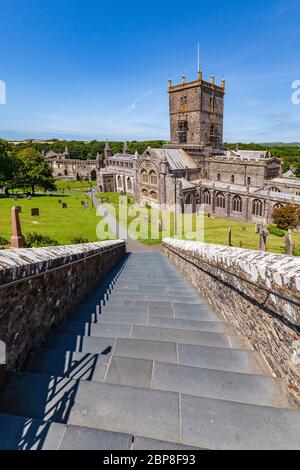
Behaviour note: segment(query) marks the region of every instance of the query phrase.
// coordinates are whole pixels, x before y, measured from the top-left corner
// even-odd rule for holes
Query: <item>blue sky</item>
[[[197,43],[200,42],[200,59],[205,78],[215,73],[218,82],[224,77],[227,82],[225,113],[225,140],[250,142],[283,141],[300,141],[300,106],[292,105],[292,81],[300,79],[299,54],[300,50],[300,0],[216,0],[209,2],[200,0],[178,1],[123,1],[105,2],[93,0],[1,0],[0,9],[0,80],[6,81],[7,103],[0,106],[0,136],[11,139],[34,137],[38,138],[117,139],[142,139],[169,138],[167,79],[178,81],[184,72],[189,80],[196,78],[197,60]]]

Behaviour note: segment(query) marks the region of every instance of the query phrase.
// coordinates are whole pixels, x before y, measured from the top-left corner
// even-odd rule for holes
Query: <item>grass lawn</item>
[[[243,248],[258,250],[259,246],[259,235],[255,231],[255,226],[254,224],[217,217],[208,218],[206,214],[204,217],[204,241],[208,243],[227,245],[228,243],[228,231],[230,226],[232,230],[232,245],[239,248],[241,242]],[[269,235],[267,239],[267,251],[284,254],[285,252],[284,238],[273,235]],[[119,197],[119,193],[102,193],[97,195],[97,197],[106,199],[114,205],[118,218],[119,209],[118,205]],[[163,235],[161,233],[159,239],[153,240],[150,237],[145,240],[139,240],[142,242],[149,245],[160,243]],[[294,233],[293,238],[296,248],[300,251],[300,233]],[[131,203],[127,205],[130,207],[134,203],[134,199],[131,195]],[[172,227],[174,214],[171,214],[171,225]],[[134,217],[128,217],[128,223],[129,224]],[[193,223],[193,228],[195,231],[195,223]],[[149,235],[150,233],[150,221],[149,223]],[[171,232],[171,236],[173,236],[174,232]]]
[[[22,230],[24,235],[29,232],[37,232],[55,239],[60,244],[70,244],[73,237],[79,237],[93,241],[97,241],[96,230],[96,226],[100,219],[93,208],[89,197],[81,194],[71,192],[69,194],[50,196],[37,195],[30,200],[26,199],[19,199],[15,201],[10,198],[0,198],[0,236],[10,241],[11,231],[11,222],[10,210],[13,205],[21,206],[22,211],[20,215]],[[40,217],[31,216],[31,208],[40,208]],[[59,198],[68,205],[64,210],[58,202]],[[87,201],[90,209],[84,209],[80,201]]]
[[[92,182],[86,181],[64,181],[57,179],[56,181],[55,179],[56,186],[58,190],[66,190],[70,189],[72,192],[75,191],[85,191],[92,186],[93,187],[97,186],[96,185],[96,181],[90,181]]]

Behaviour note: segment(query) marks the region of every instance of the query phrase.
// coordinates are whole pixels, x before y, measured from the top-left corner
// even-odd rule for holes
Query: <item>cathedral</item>
[[[225,150],[223,144],[223,125],[225,89],[226,85],[224,79],[218,86],[213,75],[209,81],[204,80],[200,70],[196,81],[187,82],[185,75],[179,84],[168,83],[170,123],[170,142],[160,149],[148,148],[142,155],[129,153],[126,141],[122,153],[113,156],[107,141],[102,162],[98,156],[96,163],[97,185],[99,192],[112,191],[134,195],[137,203],[155,206],[181,204],[183,211],[185,204],[190,204],[195,211],[198,204],[203,204],[206,214],[258,223],[271,223],[273,210],[286,204],[300,204],[300,178],[286,178],[282,174],[282,161],[273,157],[268,151]]]

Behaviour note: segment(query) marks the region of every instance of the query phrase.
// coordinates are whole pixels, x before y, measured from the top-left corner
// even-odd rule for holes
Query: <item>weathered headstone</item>
[[[62,200],[60,198],[58,201],[58,204],[62,204]]]
[[[232,244],[232,229],[233,228],[229,227],[228,234],[228,244],[231,248]]]
[[[31,211],[31,216],[37,216],[41,215],[39,213],[39,208],[32,208]]]
[[[208,212],[207,217],[210,218],[211,216],[210,212],[209,214]]]
[[[63,203],[62,206],[63,209],[66,209],[67,207],[67,203]]]
[[[85,205],[85,201],[81,201],[81,205]]]
[[[262,251],[267,251],[267,246],[266,241],[267,243],[267,237],[269,234],[269,233],[266,227],[262,224],[259,227],[259,250]]]
[[[294,246],[292,238],[292,232],[289,228],[288,233],[285,237],[285,250],[287,255],[293,255],[293,250]]]
[[[240,248],[243,248],[243,241],[239,240],[241,241],[239,242]]]
[[[20,248],[24,247],[25,243],[25,239],[23,235],[22,234],[19,216],[19,212],[17,208],[18,207],[12,207],[11,211],[12,225],[11,248]]]

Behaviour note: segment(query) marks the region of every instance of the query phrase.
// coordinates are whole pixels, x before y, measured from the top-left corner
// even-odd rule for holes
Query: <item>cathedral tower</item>
[[[209,82],[202,79],[202,72],[198,71],[198,80],[187,82],[185,76],[182,77],[181,83],[177,85],[173,85],[170,79],[168,91],[169,95],[170,131],[170,146],[175,147],[182,147],[192,154],[197,155],[197,149],[208,147],[215,149],[221,149],[223,144],[223,120],[224,108],[225,82],[223,79],[220,86],[216,85],[214,75]]]

